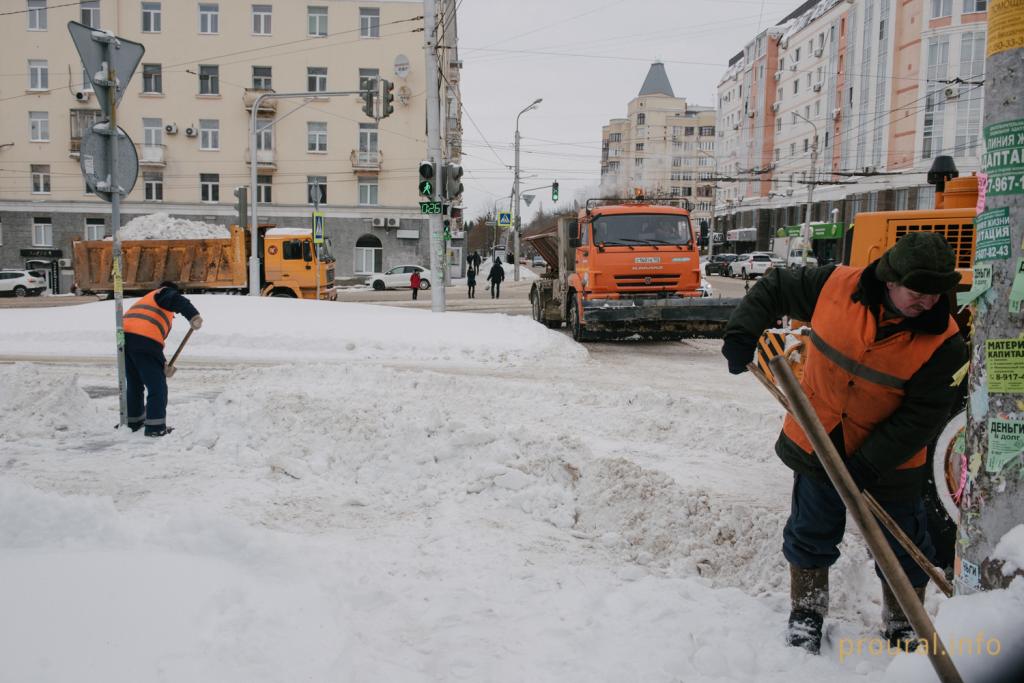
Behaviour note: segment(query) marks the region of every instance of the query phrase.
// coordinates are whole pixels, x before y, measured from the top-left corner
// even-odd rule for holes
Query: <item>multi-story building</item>
[[[633,196],[635,188],[641,188],[649,195],[686,199],[692,204],[694,219],[708,219],[712,213],[714,198],[715,156],[715,110],[710,107],[690,106],[685,99],[675,97],[663,64],[659,62],[652,64],[638,95],[627,104],[627,117],[612,119],[602,129],[601,196],[620,197]]]
[[[837,209],[840,222],[849,222],[857,211],[930,207],[934,196],[924,177],[935,156],[952,155],[963,175],[980,168],[986,2],[982,0],[812,0],[801,5],[777,25],[760,33],[734,58],[719,84],[719,163],[738,178],[731,189],[719,193],[723,229],[743,229],[734,248],[764,248],[778,229],[802,222],[809,184],[813,182],[812,221],[830,221]],[[820,255],[837,256],[838,242],[815,245]],[[767,59],[770,78],[761,80],[761,58]]]
[[[249,196],[258,200],[260,223],[307,227],[315,197],[325,215],[325,231],[333,243],[339,277],[353,276],[404,262],[429,261],[428,224],[418,211],[416,165],[426,155],[424,124],[426,80],[422,46],[422,2],[334,0],[304,3],[234,0],[188,3],[135,0],[94,0],[66,5],[24,0],[25,11],[4,18],[5,35],[0,50],[0,115],[6,122],[0,148],[0,267],[60,265],[64,290],[71,278],[71,240],[111,235],[109,205],[86,191],[78,163],[82,135],[103,116],[65,24],[72,19],[143,44],[146,51],[118,106],[118,122],[135,143],[140,177],[122,203],[122,221],[156,212],[221,224],[237,222],[233,189],[250,183],[250,115],[256,97],[267,92],[309,94],[303,97],[264,100],[259,108],[256,144],[257,186]],[[461,139],[454,1],[438,3],[444,50],[440,55],[443,146],[452,160],[459,160]],[[395,113],[379,120],[362,113],[363,99],[356,93],[367,76],[394,81]],[[463,262],[456,242],[451,263]],[[345,97],[317,95],[335,91],[353,92]]]

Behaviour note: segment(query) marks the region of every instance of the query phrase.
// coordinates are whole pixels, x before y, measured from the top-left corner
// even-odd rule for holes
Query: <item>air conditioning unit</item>
[[[822,48],[818,48],[813,51],[813,53],[814,57],[819,58],[821,57],[823,53],[823,49]]]
[[[187,127],[185,131],[186,136],[189,137],[196,137],[198,133],[197,129],[193,127]]]
[[[867,166],[862,169],[862,173],[865,175],[870,175],[876,173],[877,169],[877,167],[873,166]]]
[[[60,268],[71,268],[72,262],[71,258],[58,258],[58,264]]]
[[[780,70],[774,73],[774,80],[778,81],[782,78],[783,72]]]
[[[780,107],[780,103],[778,102],[774,102],[771,107],[773,112],[778,112]]]
[[[385,227],[385,218],[381,217],[375,217],[371,219],[371,223],[372,227]]]
[[[175,123],[171,123],[166,125],[164,129],[166,133],[170,135],[174,135],[178,133],[178,128]]]
[[[750,118],[755,118],[756,114],[756,112],[752,110],[748,112],[747,115]]]
[[[812,88],[814,92],[820,92],[822,88],[822,84],[821,82],[817,82],[813,84]]]
[[[92,93],[90,91],[80,90],[74,93],[76,100],[80,102],[84,102],[88,101]]]
[[[949,86],[944,89],[944,94],[947,99],[953,99],[957,98],[959,93],[957,88],[953,86]]]
[[[840,119],[841,115],[841,109],[834,109],[831,116],[832,120],[837,121]]]
[[[400,219],[396,217],[387,217],[386,220],[386,228],[398,228],[400,224]]]
[[[740,124],[739,123],[735,123],[732,127],[733,130],[737,130],[740,128]]]

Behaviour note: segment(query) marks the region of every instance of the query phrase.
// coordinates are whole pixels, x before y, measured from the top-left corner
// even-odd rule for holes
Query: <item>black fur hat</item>
[[[951,247],[940,234],[928,232],[914,232],[904,236],[880,258],[876,271],[877,278],[885,282],[894,282],[922,294],[941,294],[954,288],[960,281],[961,275],[956,269],[956,257]]]

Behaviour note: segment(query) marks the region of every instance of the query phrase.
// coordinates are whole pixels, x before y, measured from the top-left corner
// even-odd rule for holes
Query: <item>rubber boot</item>
[[[898,647],[908,652],[915,651],[920,643],[915,632],[903,610],[899,605],[887,582],[882,580],[882,612],[883,636],[888,642],[891,647]],[[926,586],[913,587],[917,598],[923,605]]]
[[[813,654],[819,654],[820,650],[824,617],[827,613],[829,597],[828,590],[828,567],[805,569],[790,565],[791,583],[791,610],[788,622],[787,643],[792,646],[802,648]]]

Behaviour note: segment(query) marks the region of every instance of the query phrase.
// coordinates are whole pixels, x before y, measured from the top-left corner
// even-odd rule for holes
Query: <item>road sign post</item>
[[[117,126],[117,105],[143,56],[144,48],[141,44],[119,38],[110,32],[98,30],[74,21],[68,23],[68,29],[107,121],[96,125],[84,137],[80,161],[91,191],[111,203],[112,245],[112,270],[115,306],[115,317],[120,413],[120,425],[127,425],[127,401],[123,296],[123,262],[120,235],[120,198],[134,187],[138,171],[138,160],[130,140]],[[119,164],[119,149],[131,148],[131,157],[126,156],[123,163]],[[129,145],[118,145],[120,138],[126,139]],[[87,173],[87,164],[91,164],[93,173]],[[102,150],[107,149],[105,160]]]
[[[317,300],[320,300],[320,262],[319,257],[320,251],[320,247],[324,242],[324,213],[318,210],[314,210],[312,217],[312,225],[313,245],[316,257],[314,263],[316,270],[316,284]]]

